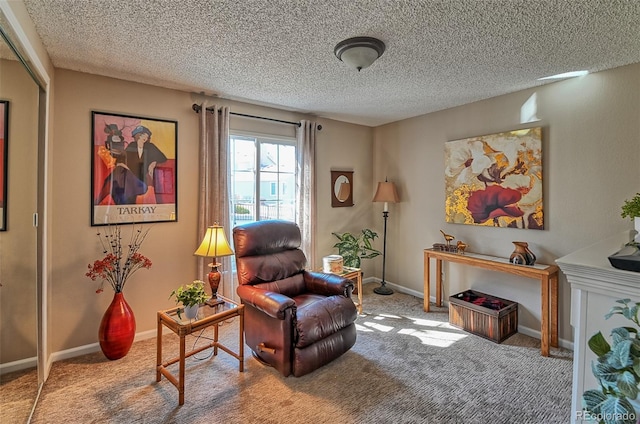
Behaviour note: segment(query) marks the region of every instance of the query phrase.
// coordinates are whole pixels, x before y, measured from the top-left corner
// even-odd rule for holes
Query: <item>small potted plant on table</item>
[[[640,242],[640,193],[636,193],[636,195],[630,200],[625,200],[623,205],[621,214],[622,218],[630,218],[634,220],[634,227],[637,233],[634,239],[636,242]]]
[[[190,284],[181,286],[170,294],[169,298],[176,296],[175,297],[176,303],[180,302],[183,305],[185,313],[187,319],[193,319],[196,317],[199,306],[205,303],[208,297],[204,289],[204,282],[200,280],[195,280]],[[178,309],[177,314],[181,319],[181,309]]]

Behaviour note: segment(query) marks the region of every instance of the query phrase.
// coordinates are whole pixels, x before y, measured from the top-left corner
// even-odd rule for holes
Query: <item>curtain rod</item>
[[[298,122],[294,122],[258,116],[233,112],[228,112],[232,115],[249,118],[265,120],[276,122],[293,125],[300,127],[302,123]],[[202,106],[194,103],[191,108],[197,113],[201,112]],[[320,130],[322,129],[322,125],[318,125],[317,129]],[[213,112],[213,109],[207,108],[207,111]]]

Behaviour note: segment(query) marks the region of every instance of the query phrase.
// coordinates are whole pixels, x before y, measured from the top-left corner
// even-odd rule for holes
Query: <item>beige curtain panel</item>
[[[216,222],[223,227],[228,239],[231,237],[229,202],[229,183],[228,179],[229,171],[229,120],[230,112],[229,107],[216,105],[208,106],[203,102],[200,117],[200,134],[199,147],[200,157],[199,168],[200,182],[197,236],[196,246],[202,240],[207,228]],[[223,265],[219,268],[222,278],[218,290],[219,294],[232,299],[236,299],[236,288],[231,273],[231,262],[233,256],[215,258]],[[208,265],[214,258],[198,258],[198,278],[206,282],[208,273],[210,269]]]
[[[302,120],[300,127],[296,129],[297,145],[297,195],[299,200],[298,205],[297,218],[297,222],[301,230],[302,243],[301,247],[307,258],[308,262],[308,268],[313,270],[317,269],[316,262],[315,236],[316,232],[316,201],[315,148],[318,124],[316,122]]]

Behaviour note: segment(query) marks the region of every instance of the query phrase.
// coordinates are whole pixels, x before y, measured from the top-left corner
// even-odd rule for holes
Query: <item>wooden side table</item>
[[[356,283],[356,289],[358,298],[358,302],[356,303],[357,309],[359,314],[362,314],[362,272],[360,268],[347,267],[344,265],[342,273],[333,273],[339,275]],[[321,268],[318,272],[324,272]]]
[[[363,297],[362,282],[362,272],[360,268],[343,267],[344,270],[342,276],[355,282],[356,283],[356,287],[358,299],[357,305],[358,313],[362,314]]]
[[[214,306],[204,305],[199,308],[197,318],[189,321],[182,312],[182,318],[178,317],[177,311],[183,307],[178,307],[157,312],[157,352],[156,381],[160,382],[163,375],[179,390],[179,405],[184,405],[185,365],[185,359],[206,349],[213,347],[213,356],[217,355],[219,348],[239,360],[239,371],[244,372],[244,305],[236,303],[231,300],[218,295],[224,302]],[[239,349],[237,354],[218,341],[219,335],[219,324],[223,321],[235,317],[239,317]],[[162,326],[167,327],[180,337],[180,355],[163,363],[162,356]],[[185,336],[211,326],[215,327],[213,341],[192,351],[186,352],[185,345]],[[169,371],[167,367],[179,361],[178,379]]]

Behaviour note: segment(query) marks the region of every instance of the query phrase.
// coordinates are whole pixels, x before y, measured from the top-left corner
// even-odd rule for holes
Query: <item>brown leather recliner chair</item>
[[[292,374],[297,377],[307,374],[339,357],[355,344],[357,310],[350,297],[353,290],[353,282],[336,275],[305,271],[306,257],[300,249],[301,237],[299,227],[294,223],[277,220],[253,222],[233,228],[233,235],[239,285],[237,292],[245,307],[245,341],[257,359],[274,367],[284,376]]]

